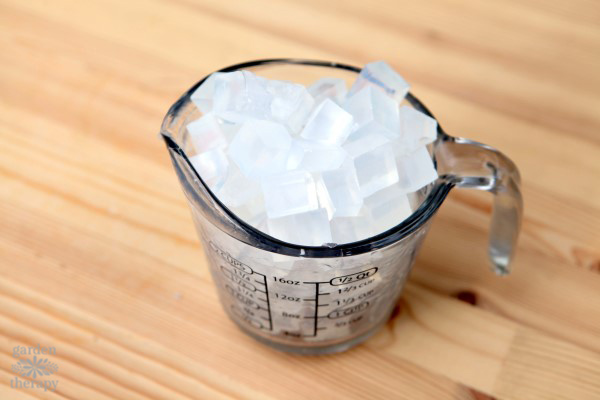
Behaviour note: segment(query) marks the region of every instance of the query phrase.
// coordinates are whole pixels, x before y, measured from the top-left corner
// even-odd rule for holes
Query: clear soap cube
[[[353,116],[356,124],[360,127],[372,122],[376,122],[389,130],[392,134],[399,135],[400,124],[398,103],[382,91],[372,86],[365,86],[346,100],[343,107],[347,111]]]
[[[393,132],[388,129],[382,125],[375,121],[372,121],[353,131],[348,137],[344,145],[345,149],[354,147],[350,144],[352,143],[370,136],[376,139],[372,139],[379,143],[383,139],[385,143],[391,141],[399,143],[399,137],[398,132]]]
[[[401,156],[397,158],[397,165],[399,177],[399,187],[406,192],[414,192],[431,183],[437,179],[438,175],[433,163],[433,161],[427,149],[427,147],[423,146],[412,153],[407,155]]]
[[[334,214],[335,217],[349,217],[358,215],[363,203],[360,187],[353,162],[345,162],[341,167],[335,170],[323,172],[321,175],[323,182],[331,200],[332,205],[335,211]]]
[[[291,146],[292,140],[287,130],[283,125],[271,121],[250,119],[243,124],[235,136],[228,149],[228,153],[230,157],[236,164],[245,176],[255,179],[261,179],[267,176],[285,171],[287,168],[287,159]]]
[[[351,217],[334,217],[330,222],[332,239],[333,243],[341,244],[350,243],[365,239],[373,236],[372,229],[372,225],[368,218],[362,215]]]
[[[301,147],[303,152],[302,160],[299,168],[312,172],[328,171],[340,167],[348,155],[345,150],[340,146],[329,146],[316,142],[304,140],[301,139],[296,141],[297,145]]]
[[[267,217],[265,207],[265,202],[261,192],[257,192],[254,196],[247,199],[244,203],[234,207],[231,207],[230,210],[241,219],[250,225],[260,230],[264,230],[266,226],[266,221]]]
[[[406,154],[414,152],[417,149],[435,141],[437,137],[437,121],[425,114],[409,106],[401,106],[400,111],[401,134],[398,144],[401,148],[399,149],[401,154]]]
[[[249,71],[241,70],[225,74],[220,74],[215,78],[214,85],[213,112],[220,117],[229,122],[240,123],[248,119],[271,119],[271,104],[273,97],[267,90],[265,79],[257,76]]]
[[[215,86],[215,82],[220,75],[223,75],[223,73],[216,72],[207,77],[204,81],[192,94],[190,98],[191,100],[200,111],[205,114],[211,112],[213,108],[214,90]]]
[[[226,136],[217,117],[213,114],[208,113],[196,120],[192,121],[186,126],[189,135],[188,139],[192,144],[196,153],[201,153],[212,149],[221,147],[222,148],[226,147],[228,143]]]
[[[391,97],[399,103],[403,100],[409,90],[410,86],[397,72],[392,69],[390,65],[383,61],[377,61],[365,65],[351,88],[349,92],[350,96],[367,86],[373,85],[382,89]]]
[[[266,212],[269,218],[275,218],[309,211],[317,209],[319,206],[315,182],[313,178],[309,172],[297,170],[298,171],[289,171],[268,177],[262,181],[262,189],[265,200]]]
[[[332,242],[331,233],[327,212],[325,209],[317,209],[307,212],[290,215],[278,218],[268,218],[267,222],[268,234],[280,240],[291,243],[309,246],[322,246],[323,244]]]
[[[325,99],[312,113],[302,131],[301,137],[305,139],[315,141],[327,145],[341,145],[346,139],[352,130],[353,122],[352,116],[330,99]]]
[[[301,145],[297,139],[292,139],[291,146],[287,156],[286,167],[287,170],[292,170],[299,169],[304,157],[305,151],[304,146]]]
[[[399,178],[396,163],[395,155],[388,138],[373,132],[372,134],[366,134],[358,139],[344,146],[353,161],[362,197],[367,197],[376,192],[397,182]]]
[[[214,192],[218,199],[229,208],[233,210],[235,208],[242,207],[246,204],[251,202],[256,198],[262,195],[260,184],[256,181],[245,176],[234,163],[231,163],[223,185]]]
[[[292,82],[272,80],[267,83],[267,91],[273,96],[270,109],[272,119],[276,121],[285,124],[293,134],[298,134],[306,122],[315,102],[313,98],[306,88],[302,85],[293,83]]]
[[[190,157],[190,161],[202,179],[209,187],[212,191],[216,191],[222,186],[225,181],[229,164],[227,157],[221,148],[215,148]]]
[[[328,219],[331,220],[335,212],[335,207],[332,200],[330,196],[327,188],[321,176],[317,176],[315,180],[315,186],[316,188],[319,207],[324,209],[327,211]]]
[[[308,91],[313,97],[315,101],[315,104],[319,104],[323,101],[328,98],[340,105],[343,103],[347,93],[346,83],[343,79],[337,78],[332,78],[324,77],[315,82],[308,87]]]
[[[401,223],[412,214],[412,209],[408,198],[404,191],[397,185],[393,185],[374,193],[370,196],[364,199],[364,206],[371,225],[371,229],[374,235],[384,232]]]

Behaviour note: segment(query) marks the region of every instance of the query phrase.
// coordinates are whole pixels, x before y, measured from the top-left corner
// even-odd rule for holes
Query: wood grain
[[[513,0],[483,3],[473,0],[382,1],[273,1],[238,2],[177,0],[78,2],[1,0],[0,5],[0,180],[0,399],[294,399],[319,398],[428,399],[600,399],[600,113],[600,3],[590,0]],[[394,317],[376,337],[345,354],[323,357],[299,357],[277,352],[256,343],[237,330],[221,311],[185,202],[161,142],[155,137],[164,113],[179,94],[205,74],[226,65],[250,59],[282,56],[332,59],[360,65],[374,59],[387,59],[413,83],[413,91],[426,103],[449,132],[499,147],[521,168],[526,209],[514,274],[501,280],[486,268],[486,238],[491,202],[485,194],[453,191],[436,218]],[[39,344],[56,347],[59,385],[56,392],[12,388],[13,347]]]

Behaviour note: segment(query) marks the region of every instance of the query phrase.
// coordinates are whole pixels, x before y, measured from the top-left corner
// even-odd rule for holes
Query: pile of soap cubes
[[[187,152],[196,171],[215,196],[242,220],[263,232],[285,242],[308,246],[319,246],[355,242],[381,233],[399,224],[412,214],[414,207],[409,200],[410,195],[436,180],[438,176],[427,147],[437,137],[437,122],[430,117],[403,103],[410,85],[383,60],[365,65],[348,91],[345,80],[325,77],[307,87],[293,82],[266,79],[246,70],[224,73],[213,73],[192,93],[191,99],[203,116],[187,125]]]

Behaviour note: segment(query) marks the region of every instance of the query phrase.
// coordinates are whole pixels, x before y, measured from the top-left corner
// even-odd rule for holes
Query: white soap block
[[[222,148],[226,147],[228,143],[226,136],[217,117],[213,114],[208,113],[196,120],[192,121],[186,126],[189,135],[188,139],[192,144],[196,153],[201,153],[212,149],[221,147]]]
[[[250,119],[244,123],[229,146],[228,153],[230,157],[237,165],[243,174],[254,179],[260,179],[270,175],[279,173],[286,170],[287,159],[291,146],[292,140],[287,130],[283,125],[271,121]]]
[[[395,100],[388,96],[382,91],[372,86],[366,86],[347,99],[343,106],[354,118],[355,123],[360,127],[373,121],[378,123],[394,134],[399,135],[399,110],[398,105]]]
[[[358,180],[353,162],[345,162],[341,167],[335,170],[323,172],[321,176],[330,198],[334,211],[334,217],[346,217],[355,216],[359,213],[363,203],[362,197]]]
[[[213,192],[218,191],[225,181],[229,163],[227,157],[221,148],[215,148],[188,158],[202,179],[209,187]]]
[[[396,160],[393,149],[390,145],[390,140],[381,135],[375,134],[368,134],[344,146],[353,161],[362,197],[367,197],[376,192],[397,182],[399,178],[396,164]]]
[[[406,192],[413,192],[418,190],[436,180],[438,177],[437,171],[436,171],[432,160],[426,147],[421,147],[413,153],[397,158],[397,167],[399,175],[399,187]]]
[[[409,106],[402,106],[400,109],[400,116],[401,132],[399,145],[402,146],[401,153],[406,154],[414,152],[417,149],[436,140],[437,136],[437,121],[423,113]]]
[[[330,222],[332,239],[333,243],[342,244],[350,243],[369,238],[369,237],[373,236],[371,229],[372,227],[369,219],[361,215],[360,216],[350,217],[334,217]]]
[[[328,171],[340,167],[348,155],[343,148],[339,146],[329,146],[316,142],[301,139],[294,141],[298,146],[302,148],[303,152],[302,160],[300,164],[299,168],[312,172]]]
[[[315,180],[319,208],[323,208],[327,211],[328,219],[331,220],[335,212],[335,207],[322,177],[323,176],[318,176]]]
[[[301,213],[317,209],[319,206],[315,183],[313,178],[309,172],[297,170],[298,171],[289,171],[268,177],[262,181],[262,190],[265,198],[266,212],[269,218],[276,218],[294,214]]]
[[[305,139],[315,141],[327,145],[339,145],[343,143],[351,132],[353,124],[353,117],[330,99],[325,99],[312,113],[300,135]]]
[[[248,71],[241,70],[225,74],[221,74],[216,77],[214,85],[213,112],[220,117],[230,122],[241,123],[248,119],[267,119],[271,118],[271,104],[273,97],[267,90],[266,85],[266,80]]]
[[[215,82],[218,76],[224,74],[216,72],[207,77],[204,81],[191,95],[190,99],[201,112],[206,114],[212,111],[213,107],[213,102]]]
[[[341,105],[345,98],[347,93],[346,83],[343,79],[337,78],[329,78],[325,77],[318,80],[308,87],[308,91],[313,97],[315,101],[315,104],[319,104],[327,98],[332,100]]]
[[[382,88],[387,94],[399,103],[403,100],[409,90],[410,86],[407,82],[384,61],[377,61],[365,65],[351,88],[349,92],[350,96],[367,86],[372,85]]]
[[[297,244],[309,246],[320,246],[326,243],[332,243],[331,233],[326,209],[317,209],[309,212],[290,215],[278,218],[270,218],[267,220],[268,234],[282,241]]]
[[[271,116],[273,120],[283,123],[289,128],[292,133],[299,133],[306,122],[315,102],[312,96],[303,85],[285,81],[270,80],[267,84],[266,89],[273,97],[271,104]]]
[[[245,176],[234,163],[231,163],[224,183],[215,193],[218,199],[229,208],[233,210],[234,208],[241,207],[251,202],[256,198],[262,195],[262,191],[259,183]]]
[[[412,214],[412,210],[408,198],[402,189],[397,185],[393,185],[379,191],[364,199],[364,206],[371,225],[371,229],[374,235],[381,233],[399,224]]]

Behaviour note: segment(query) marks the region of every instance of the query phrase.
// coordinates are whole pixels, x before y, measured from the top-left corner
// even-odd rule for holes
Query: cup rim
[[[187,165],[210,196],[212,201],[247,234],[255,239],[262,249],[280,254],[299,257],[307,257],[320,258],[354,255],[363,253],[386,247],[403,239],[422,227],[436,212],[450,191],[455,185],[452,179],[448,179],[447,175],[442,175],[434,182],[430,192],[420,206],[407,218],[400,223],[389,229],[376,235],[358,241],[330,246],[307,246],[286,242],[270,236],[248,224],[227,208],[212,192],[193,167],[186,154],[170,133],[168,126],[178,113],[190,100],[191,95],[212,73],[200,80],[186,91],[170,108],[163,120],[160,133],[168,149],[177,153],[184,159]],[[328,61],[292,58],[274,58],[248,61],[228,66],[214,72],[230,72],[241,69],[265,65],[288,64],[335,68],[357,73],[362,69],[348,64]],[[416,109],[437,120],[425,105],[409,91],[406,96],[406,100]],[[437,138],[434,142],[434,148],[442,142],[455,139],[444,131],[438,120],[437,129]],[[437,170],[437,162],[434,150],[433,155],[434,166]]]

